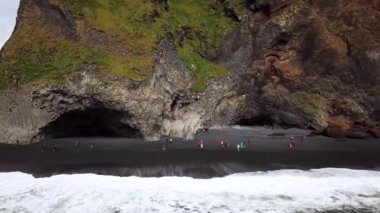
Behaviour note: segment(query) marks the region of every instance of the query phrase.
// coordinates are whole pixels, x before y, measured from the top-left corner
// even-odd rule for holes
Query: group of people
[[[240,152],[242,150],[246,149],[246,145],[244,141],[241,141],[241,142],[237,144],[237,151]]]
[[[49,148],[47,144],[48,143],[43,143],[41,150],[43,152],[44,152],[48,151],[48,147]],[[58,151],[58,146],[59,145],[55,144],[51,147],[51,151],[55,152]]]
[[[48,143],[43,143],[41,150],[43,152],[45,152],[49,150],[49,148],[47,144]],[[56,152],[58,151],[58,144],[54,144],[51,148],[51,151]],[[74,143],[74,147],[78,149],[80,148],[80,143],[79,141],[75,141]],[[93,150],[95,148],[95,144],[93,141],[90,145],[90,149]]]
[[[79,141],[75,141],[74,145],[75,147],[76,148],[80,148],[80,142]],[[95,144],[93,141],[90,145],[90,149],[93,150],[95,148]]]
[[[223,152],[224,151],[228,149],[229,149],[230,145],[230,142],[227,140],[222,140],[219,142],[220,148]],[[241,142],[237,143],[236,147],[236,151],[239,152],[247,148],[246,142],[244,141],[239,141]],[[249,140],[248,139],[250,145],[250,138]]]
[[[251,144],[251,140],[250,138],[246,141],[240,141],[240,142],[236,144],[236,151],[239,152],[243,151],[243,150],[247,149],[247,146]],[[229,149],[230,149],[230,142],[227,140],[220,140],[218,143],[218,145],[221,151],[225,151]],[[294,136],[292,136],[289,138],[288,147],[291,149],[295,148],[296,144],[296,137]],[[195,141],[197,148],[202,149],[206,148],[205,147],[205,144],[203,139],[198,139],[200,140],[195,140]],[[168,144],[172,144],[174,139],[168,138],[162,147],[162,151],[166,151],[166,148]],[[303,143],[305,139],[306,136],[299,136],[300,138],[300,143]]]
[[[229,149],[230,147],[230,142],[227,140],[221,140],[218,142],[218,146],[219,146],[221,151],[225,151]],[[200,140],[195,140],[196,145],[198,149],[203,149],[205,148],[205,144],[203,139],[198,139]],[[236,149],[239,153],[242,150],[246,149],[246,143],[243,141],[242,141],[237,144]],[[173,139],[169,138],[168,138],[162,146],[162,151],[166,151],[167,150],[167,146],[173,143]]]

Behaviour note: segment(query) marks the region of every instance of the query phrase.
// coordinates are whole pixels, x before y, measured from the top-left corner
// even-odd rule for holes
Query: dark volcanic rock
[[[348,134],[349,139],[350,138],[359,139],[363,139],[372,138],[372,135],[370,133],[362,131],[354,131]]]
[[[326,134],[331,137],[345,137],[348,135],[350,130],[352,126],[351,121],[343,116],[337,116],[328,121],[328,126],[326,130]]]
[[[379,12],[380,12],[380,0],[373,0],[375,9],[376,10]]]
[[[380,138],[380,128],[374,128],[370,130],[369,131],[369,132],[372,136],[376,138]]]
[[[216,53],[209,57],[230,71],[229,77],[209,80],[206,90],[198,94],[191,90],[195,77],[178,55],[176,43],[169,35],[158,43],[154,54],[155,60],[152,73],[144,82],[137,83],[121,77],[100,75],[91,63],[66,77],[65,84],[23,85],[17,89],[0,90],[0,142],[13,143],[29,143],[48,136],[48,132],[54,132],[55,121],[65,118],[72,118],[71,113],[84,112],[79,117],[104,112],[109,118],[100,116],[98,121],[117,128],[103,128],[117,135],[125,133],[118,128],[124,128],[136,135],[149,139],[156,139],[162,135],[184,137],[192,135],[199,129],[215,125],[243,124],[256,125],[270,124],[315,129],[332,137],[353,137],[358,138],[379,137],[380,131],[376,128],[380,119],[380,0],[350,1],[299,0],[295,1],[260,0],[246,6],[251,10],[243,17],[237,17],[239,23],[226,37]],[[50,30],[56,37],[85,44],[96,50],[107,53],[124,54],[128,44],[76,19],[64,6],[53,1],[35,0],[22,0],[15,33],[1,52],[1,60],[8,60],[17,43],[19,34],[31,34],[28,23],[30,17],[38,17],[36,24]],[[193,32],[187,26],[183,26],[185,39],[192,39]],[[170,11],[168,1],[156,1]],[[8,69],[4,75],[17,74]],[[87,130],[99,127],[84,125]],[[154,21],[154,17],[150,17],[149,21]]]

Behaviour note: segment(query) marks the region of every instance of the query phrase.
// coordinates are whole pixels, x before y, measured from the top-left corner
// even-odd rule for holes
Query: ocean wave
[[[0,212],[298,212],[338,210],[343,211],[355,210],[366,212],[380,212],[380,172],[374,171],[339,169],[328,168],[308,171],[292,170],[282,170],[266,172],[241,173],[220,178],[204,179],[197,179],[186,177],[173,177],[151,178],[102,176],[91,174],[61,175],[45,178],[35,178],[30,175],[22,173],[0,173]]]

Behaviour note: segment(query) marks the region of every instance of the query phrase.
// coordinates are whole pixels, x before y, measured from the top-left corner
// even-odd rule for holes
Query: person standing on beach
[[[53,152],[59,151],[58,150],[58,145],[56,143],[53,147]]]
[[[166,144],[172,144],[173,142],[172,138],[167,138],[166,140]]]
[[[231,142],[227,141],[225,143],[225,148],[228,149],[230,145],[230,143]]]
[[[240,152],[240,144],[237,144],[237,152]]]
[[[225,148],[225,144],[223,140],[221,140],[220,143],[220,147],[223,152]]]
[[[202,149],[203,147],[203,140],[201,139],[197,141],[197,144],[198,148]]]
[[[306,135],[302,135],[301,138],[301,143],[303,144],[306,138]]]
[[[294,138],[293,135],[290,139],[289,143],[289,147],[290,149],[294,148],[295,144],[294,143]]]
[[[92,151],[95,147],[95,143],[93,141],[90,146],[90,148]]]
[[[47,151],[47,144],[45,143],[44,142],[41,150],[43,152]]]
[[[242,149],[242,150],[246,148],[245,146],[245,142],[243,141],[241,141],[240,144],[240,149]]]

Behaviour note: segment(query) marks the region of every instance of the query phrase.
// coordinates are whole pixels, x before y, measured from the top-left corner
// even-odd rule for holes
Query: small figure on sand
[[[166,144],[163,144],[162,149],[163,152],[167,151],[166,150]]]
[[[90,148],[92,151],[95,147],[95,143],[93,141],[90,146]]]
[[[240,144],[237,144],[237,152],[240,152]]]
[[[173,143],[173,139],[171,138],[167,138],[165,142],[166,145],[172,144]]]
[[[225,149],[225,143],[222,139],[220,142],[220,147],[223,152]]]
[[[227,140],[225,143],[225,148],[228,149],[230,145],[230,142]]]
[[[240,143],[240,149],[242,149],[242,150],[246,148],[245,143],[246,142],[242,141]]]
[[[289,144],[289,148],[291,149],[295,147],[294,138],[294,137],[293,135],[290,139]]]
[[[47,144],[45,143],[43,143],[41,151],[43,152],[47,151]]]
[[[53,153],[54,152],[58,151],[58,145],[56,143],[53,147],[52,151],[53,149]]]
[[[306,135],[302,135],[301,138],[301,143],[304,143],[306,138]]]
[[[204,145],[204,143],[202,139],[201,139],[197,141],[197,146],[201,149],[203,149]]]

